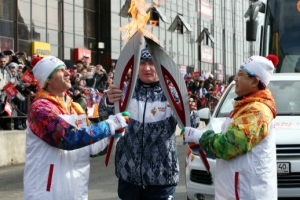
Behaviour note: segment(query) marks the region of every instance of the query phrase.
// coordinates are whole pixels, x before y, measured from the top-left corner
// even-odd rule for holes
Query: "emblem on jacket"
[[[157,110],[155,107],[151,109],[151,112],[153,116],[156,114]]]

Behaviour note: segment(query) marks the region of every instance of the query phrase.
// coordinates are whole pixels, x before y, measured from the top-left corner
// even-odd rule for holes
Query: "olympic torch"
[[[177,117],[178,124],[180,128],[183,128],[190,125],[190,112],[188,95],[185,83],[182,75],[177,64],[173,60],[158,44],[148,37],[144,37],[145,39],[153,59],[154,64],[161,83],[162,87],[169,102]],[[188,143],[191,149],[199,148],[200,157],[205,166],[208,173],[210,172],[210,167],[206,157],[205,152],[201,149],[199,145],[194,143]],[[173,96],[167,82],[167,78],[170,80],[176,89],[180,100],[180,107],[173,97]]]
[[[124,99],[114,103],[115,109],[115,113],[126,111],[129,101],[132,97],[134,87],[136,82],[140,60],[140,56],[142,41],[142,37],[143,33],[138,30],[129,40],[122,51],[120,55],[115,68],[116,70],[114,76],[114,81],[113,79],[114,84],[120,88],[123,88],[128,70],[131,68],[131,74],[130,79],[128,83],[127,90]],[[108,166],[112,148],[114,143],[114,137],[111,137],[108,147],[106,156],[105,161],[105,165]]]

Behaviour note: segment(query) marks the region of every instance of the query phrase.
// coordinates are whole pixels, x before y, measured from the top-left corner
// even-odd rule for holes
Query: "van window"
[[[218,112],[216,116],[219,117],[227,117],[232,110],[233,108],[233,104],[234,98],[238,97],[237,96],[235,92],[235,84],[233,84],[226,89],[230,91],[229,92],[224,94],[227,95],[225,99],[221,102],[222,104],[220,108],[217,112]]]
[[[300,115],[300,81],[295,81],[281,80],[279,81],[271,81],[268,86],[268,89],[270,89],[273,95],[275,100],[278,113],[277,115],[281,116]],[[220,109],[216,110],[217,112],[216,116],[219,117],[227,117],[232,110],[233,108],[233,104],[234,98],[238,97],[235,93],[235,86],[233,83],[229,89],[228,87],[229,91],[230,92],[223,94],[228,96],[221,102]]]
[[[300,81],[296,81],[292,80],[294,81],[271,81],[268,86],[268,87],[272,92],[275,99],[276,105],[278,112],[277,116],[278,115],[282,116],[285,115],[287,116],[292,115],[300,115]]]

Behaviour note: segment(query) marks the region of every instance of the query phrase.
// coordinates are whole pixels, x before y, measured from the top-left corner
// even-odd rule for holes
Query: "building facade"
[[[123,33],[118,29],[130,22],[131,18],[127,11],[131,0],[21,0],[0,0],[0,40],[1,49],[12,49],[16,51],[26,51],[29,55],[40,52],[44,55],[50,54],[67,61],[74,62],[80,49],[91,54],[92,64],[102,63],[106,68],[110,67],[111,60],[117,60],[125,44],[122,39]],[[250,48],[259,49],[257,44],[250,45],[245,39],[246,23],[245,13],[249,6],[249,1],[237,0],[165,0],[159,5],[155,5],[151,12],[151,17],[158,21],[158,25],[148,29],[158,38],[162,46],[179,66],[183,73],[207,74],[212,73],[216,79],[225,80],[236,72],[243,61],[250,56]],[[146,3],[153,4],[151,0],[146,0]],[[46,44],[50,44],[49,50]],[[255,50],[253,54],[259,54]]]

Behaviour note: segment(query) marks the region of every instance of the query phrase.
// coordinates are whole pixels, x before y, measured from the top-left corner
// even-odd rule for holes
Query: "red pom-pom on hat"
[[[39,57],[35,57],[33,58],[32,58],[31,62],[31,66],[34,67],[37,63],[38,62],[42,59]]]
[[[274,66],[275,68],[279,62],[279,60],[277,56],[272,54],[270,54],[265,57],[270,60],[271,60]]]

